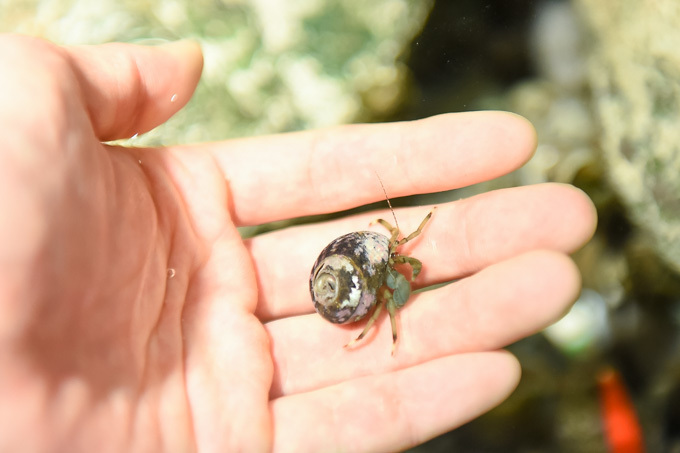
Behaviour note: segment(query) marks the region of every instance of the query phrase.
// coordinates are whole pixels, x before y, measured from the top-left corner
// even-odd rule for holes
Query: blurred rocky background
[[[203,77],[192,101],[168,123],[139,139],[139,144],[184,143],[320,127],[362,120],[367,121],[380,113],[392,111],[402,100],[408,68],[400,57],[426,20],[432,0],[295,0],[289,1],[267,0],[70,0],[0,0],[0,31],[15,31],[41,36],[62,44],[90,44],[118,41],[152,44],[172,40],[190,38],[201,42],[205,60]]]
[[[680,3],[676,0],[383,0],[144,0],[0,0],[0,31],[15,31],[42,36],[59,43],[78,44],[118,41],[153,43],[190,37],[201,42],[205,55],[205,72],[193,101],[166,125],[133,140],[131,144],[183,143],[312,128],[350,122],[415,119],[443,112],[502,108],[528,117],[538,130],[539,145],[535,157],[523,168],[504,178],[453,192],[393,201],[398,205],[446,201],[505,186],[552,181],[575,184],[589,194],[597,206],[600,222],[594,239],[574,256],[583,274],[584,289],[573,309],[557,324],[508,348],[521,360],[524,375],[518,389],[505,403],[475,421],[412,450],[416,452],[639,452],[680,452],[680,59]]]

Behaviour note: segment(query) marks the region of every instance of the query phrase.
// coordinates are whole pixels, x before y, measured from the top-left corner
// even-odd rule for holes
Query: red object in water
[[[598,382],[603,428],[608,448],[611,453],[641,453],[645,451],[642,431],[634,407],[619,373],[611,367],[599,372]]]

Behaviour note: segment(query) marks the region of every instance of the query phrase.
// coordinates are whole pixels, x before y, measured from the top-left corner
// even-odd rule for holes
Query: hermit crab
[[[363,318],[375,307],[374,311],[363,330],[357,338],[345,346],[350,346],[365,336],[385,305],[390,316],[393,340],[392,354],[394,354],[397,340],[396,311],[405,305],[411,294],[411,284],[406,277],[395,269],[396,265],[407,264],[412,268],[411,282],[415,280],[422,267],[422,263],[415,258],[397,253],[398,248],[418,236],[432,215],[434,208],[426,216],[415,231],[407,236],[399,239],[401,233],[395,220],[395,226],[382,219],[375,220],[389,231],[390,237],[371,231],[352,232],[339,237],[327,245],[322,251],[313,266],[309,280],[310,292],[316,311],[328,321],[340,324],[355,322]]]

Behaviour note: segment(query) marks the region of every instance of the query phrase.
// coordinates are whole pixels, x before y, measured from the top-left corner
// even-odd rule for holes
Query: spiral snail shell
[[[346,234],[336,239],[324,248],[314,264],[310,278],[310,290],[315,308],[320,315],[331,322],[341,324],[357,321],[366,316],[376,303],[378,289],[383,285],[389,259],[389,239],[384,235],[369,231],[361,231]]]
[[[411,281],[415,280],[422,267],[421,262],[415,258],[397,253],[397,248],[419,235],[432,214],[431,210],[421,223],[418,229],[405,238],[399,239],[400,230],[382,219],[376,220],[390,232],[390,237],[375,232],[367,231],[352,232],[339,237],[327,245],[321,252],[312,268],[309,283],[310,292],[316,311],[328,321],[339,324],[355,322],[365,317],[376,306],[375,310],[361,334],[347,346],[363,338],[378,316],[383,306],[387,307],[391,319],[393,338],[393,353],[397,338],[395,312],[404,305],[410,296],[411,289],[409,281],[394,268],[399,264],[408,264],[413,269]]]

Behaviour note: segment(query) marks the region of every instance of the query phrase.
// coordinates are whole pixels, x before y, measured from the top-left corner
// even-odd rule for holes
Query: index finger
[[[212,153],[229,183],[233,219],[237,225],[252,225],[300,216],[335,212],[380,200],[384,196],[375,173],[382,179],[391,197],[396,197],[449,190],[495,178],[518,168],[530,158],[535,148],[536,138],[533,126],[524,118],[506,112],[469,112],[441,115],[417,121],[395,123],[351,125],[316,131],[301,132],[199,145]]]

